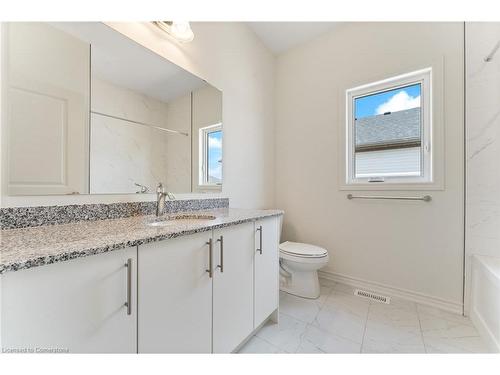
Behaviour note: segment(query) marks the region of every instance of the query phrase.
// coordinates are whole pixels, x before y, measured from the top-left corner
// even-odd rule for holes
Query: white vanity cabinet
[[[254,250],[254,223],[246,223],[219,229],[213,231],[214,251],[213,302],[213,353],[228,353],[233,351],[253,330]]]
[[[278,308],[279,302],[279,244],[280,222],[279,217],[270,217],[259,220],[255,222],[254,282],[254,328],[258,327]]]
[[[136,283],[137,247],[110,252],[15,272],[8,272],[2,276],[2,349],[27,349],[35,351],[42,349],[58,349],[67,350],[71,353],[136,353]]]
[[[257,222],[249,222],[168,240],[150,243],[139,247],[138,272],[138,349],[140,353],[228,353],[233,351],[267,318],[278,309],[278,217],[270,217]]]
[[[73,352],[100,353],[227,353],[235,351],[258,327],[278,309],[278,249],[279,217],[268,217],[255,222],[247,222],[123,249],[8,273],[1,275],[1,345],[3,349],[49,349]]]
[[[207,271],[209,264],[210,249],[207,243],[211,238],[213,232],[208,231],[200,233],[151,243],[139,247],[138,285],[140,300],[138,310],[138,353],[211,353],[212,307],[212,279]]]

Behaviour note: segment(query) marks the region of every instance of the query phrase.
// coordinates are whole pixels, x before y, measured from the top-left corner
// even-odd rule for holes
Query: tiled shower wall
[[[485,62],[484,59],[500,40],[500,23],[466,23],[466,186],[466,278],[467,282],[466,301],[466,310],[468,303],[468,290],[470,286],[471,257],[473,254],[500,257],[500,105],[500,49],[491,62]]]

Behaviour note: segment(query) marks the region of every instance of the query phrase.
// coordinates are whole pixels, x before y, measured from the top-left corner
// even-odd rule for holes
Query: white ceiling
[[[92,67],[92,74],[104,80],[165,102],[185,94],[205,85],[206,82],[112,29],[102,23],[96,22],[70,22],[66,23],[52,23],[52,25],[92,45],[91,61]]]
[[[115,84],[166,102],[205,85],[204,81],[117,32],[100,22],[69,22],[65,23],[52,23],[52,25],[92,45],[92,74],[100,78]],[[248,25],[274,54],[279,54],[293,47],[306,42],[338,26],[339,22],[249,22]]]
[[[280,54],[291,48],[308,41],[338,26],[339,22],[248,22],[247,24],[257,35],[270,50],[275,54]]]

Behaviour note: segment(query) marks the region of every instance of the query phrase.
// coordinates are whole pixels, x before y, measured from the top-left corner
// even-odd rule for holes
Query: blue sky
[[[371,95],[355,99],[355,117],[358,119],[364,117],[371,116],[388,112],[394,112],[411,108],[420,107],[420,95],[421,89],[420,84],[416,84],[398,89]]]
[[[222,159],[222,131],[218,131],[209,133],[208,138],[209,143],[208,158],[208,162],[209,176],[212,176],[218,179],[222,179],[222,163],[218,162]]]

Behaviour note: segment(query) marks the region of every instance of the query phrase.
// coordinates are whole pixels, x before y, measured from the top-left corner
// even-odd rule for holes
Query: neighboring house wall
[[[282,239],[317,244],[329,250],[330,261],[324,270],[337,279],[353,282],[368,281],[371,286],[387,286],[392,295],[398,293],[460,312],[462,307],[463,249],[463,23],[357,23],[340,25],[336,30],[278,56],[276,71],[276,206],[285,210]],[[437,154],[444,167],[444,190],[423,191],[362,191],[361,195],[432,195],[432,202],[377,201],[346,200],[346,194],[358,192],[340,190],[343,176],[338,172],[343,162],[342,146],[345,141],[342,130],[345,126],[345,90],[430,66],[434,68],[433,77],[435,86],[433,126],[444,131],[446,137]]]
[[[421,133],[420,108],[415,108],[384,114],[364,117],[355,121],[355,177],[360,178],[366,177],[405,176],[419,176],[421,171],[421,148],[417,146],[421,145]]]
[[[356,165],[355,169],[356,173],[356,177],[385,176],[411,176],[418,175],[420,168],[420,147],[415,147],[411,148],[406,148],[392,149],[377,151],[356,152]]]

